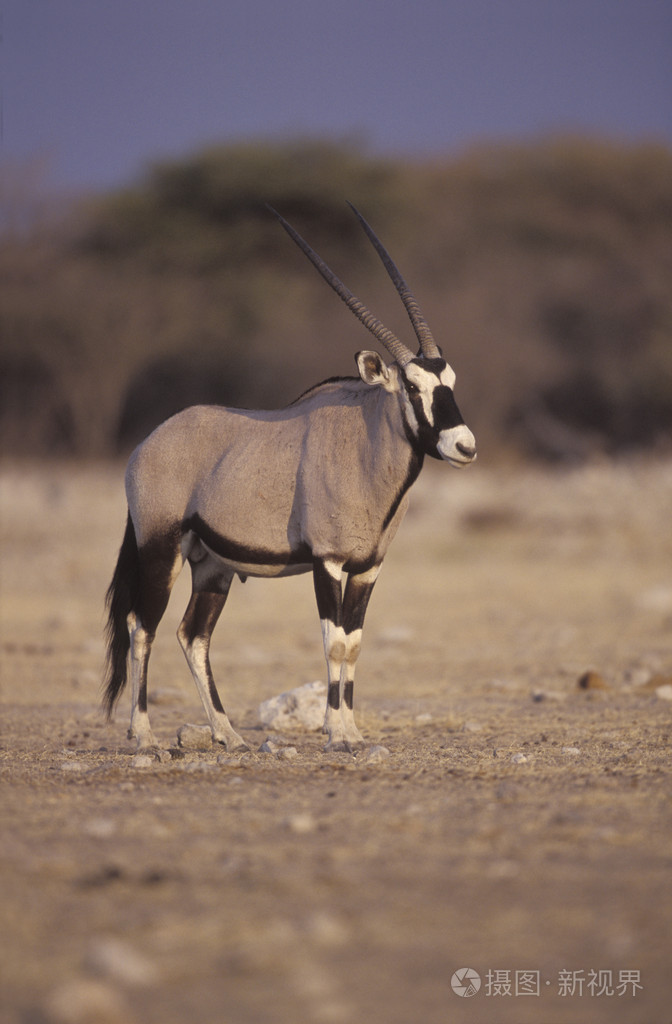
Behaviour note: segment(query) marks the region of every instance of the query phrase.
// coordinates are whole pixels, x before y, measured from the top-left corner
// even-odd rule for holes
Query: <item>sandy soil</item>
[[[356,690],[359,723],[370,746],[358,756],[323,754],[321,734],[296,732],[283,738],[297,749],[296,757],[260,753],[259,701],[323,676],[320,632],[309,577],[236,585],[215,636],[213,664],[230,715],[254,753],[222,762],[221,750],[170,756],[178,726],[204,720],[174,633],[188,596],[188,579],[181,577],[155,647],[150,676],[153,724],[165,749],[161,759],[139,768],[126,738],[127,694],[111,726],[99,714],[102,602],[122,535],[125,512],[121,467],[6,466],[2,473],[2,774],[0,860],[2,1020],[16,1024],[210,1024],[378,1022],[456,1024],[669,1024],[672,1019],[672,794],[670,757],[672,646],[672,464],[591,467],[561,474],[479,466],[461,474],[442,466],[427,466],[371,601]],[[474,997],[461,997],[450,987],[454,971],[469,967],[482,981]],[[576,682],[589,669],[603,685],[581,690]]]

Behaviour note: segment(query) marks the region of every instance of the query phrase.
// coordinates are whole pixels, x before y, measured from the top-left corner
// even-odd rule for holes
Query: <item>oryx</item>
[[[312,387],[289,406],[271,412],[209,406],[189,407],[161,424],[131,455],[126,474],[128,513],[126,531],[108,594],[108,673],[103,701],[109,715],[125,683],[130,652],[132,701],[130,733],[140,749],[155,745],[147,710],[147,667],[152,643],[173,584],[186,559],[190,564],[193,590],[177,633],[206,712],[214,740],[233,751],[247,746],[230,724],[215,686],[209,660],[210,639],[235,576],[279,577],[312,570],[328,671],[328,692],[324,731],[328,734],[327,750],[351,749],[363,741],[353,717],[353,681],[367,605],[384,557],[407,508],[409,490],[428,455],[461,468],[476,459],[475,439],[459,412],[453,393],[455,374],[444,359],[406,283],[372,229],[353,207],[354,213],[378,253],[403,302],[421,347],[417,356],[366,309],[279,214],[280,223],[349,308],[394,358],[390,366],[373,350],[356,354],[359,377],[333,378]]]

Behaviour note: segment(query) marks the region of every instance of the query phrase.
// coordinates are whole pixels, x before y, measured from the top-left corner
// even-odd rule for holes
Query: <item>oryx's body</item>
[[[109,676],[105,700],[110,711],[125,682],[129,647],[133,687],[131,733],[142,747],[154,744],[147,714],[146,673],[151,644],[177,574],[187,559],[192,569],[193,594],[178,633],[216,739],[233,749],[246,745],[231,727],[217,694],[208,659],[209,641],[234,576],[279,576],[312,570],[328,665],[329,687],[325,724],[330,748],[350,747],[361,741],[352,713],[353,679],[367,603],[381,563],[407,507],[407,491],[419,473],[426,453],[462,466],[475,458],[474,438],[463,422],[453,398],[454,375],[441,356],[402,279],[368,226],[363,223],[403,298],[420,339],[423,353],[417,358],[366,311],[283,221],[284,225],[345,302],[397,359],[389,368],[374,351],[358,353],[359,378],[335,379],[316,386],[288,407],[275,411],[253,411],[201,406],[186,409],[159,426],[132,454],[125,477],[130,519],[109,593]]]

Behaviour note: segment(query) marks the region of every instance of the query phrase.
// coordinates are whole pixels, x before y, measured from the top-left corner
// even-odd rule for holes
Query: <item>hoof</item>
[[[251,748],[243,738],[237,735],[233,737],[224,738],[220,737],[215,737],[215,742],[219,743],[229,753],[242,753],[249,752]]]
[[[324,746],[323,751],[326,753],[348,753],[353,754],[353,748],[351,743],[343,738],[338,740],[330,741]]]

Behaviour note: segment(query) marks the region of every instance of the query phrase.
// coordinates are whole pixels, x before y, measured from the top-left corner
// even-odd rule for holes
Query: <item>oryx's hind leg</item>
[[[232,727],[221,701],[214,681],[209,658],[209,651],[211,636],[226,601],[233,575],[218,578],[218,591],[194,591],[192,595],[177,634],[194,679],[209,722],[214,740],[224,745],[228,751],[249,750],[247,743]]]
[[[322,628],[325,654],[328,672],[328,691],[324,730],[329,735],[325,750],[352,750],[363,745],[364,740],[355,723],[353,706],[355,665],[360,652],[363,622],[369,598],[379,570],[379,565],[365,573],[349,575],[344,597],[342,591],[342,564],[326,559],[315,559],[313,569],[316,596]]]
[[[134,610],[128,615],[128,626],[130,637],[130,660],[132,691],[131,720],[128,736],[136,740],[138,750],[157,746],[151,727],[147,707],[147,674],[149,658],[157,627],[165,611],[173,584],[182,567],[183,562],[176,537],[166,536],[146,543],[139,551],[139,569],[138,590]]]

